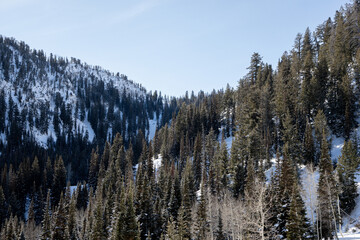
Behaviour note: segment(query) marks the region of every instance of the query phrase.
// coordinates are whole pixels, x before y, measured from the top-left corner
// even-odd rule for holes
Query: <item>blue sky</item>
[[[0,34],[9,37],[24,41],[32,48],[42,49],[46,52],[66,57],[76,57],[89,64],[101,66],[111,71],[126,74],[131,79],[148,89],[161,91],[163,95],[179,96],[184,94],[186,90],[197,92],[201,89],[209,93],[213,89],[225,88],[226,83],[235,88],[239,79],[245,75],[253,52],[259,52],[263,59],[275,67],[283,52],[292,48],[296,34],[304,32],[307,27],[312,31],[329,17],[333,18],[336,11],[350,0],[228,0],[224,1],[206,0],[133,0],[129,1],[109,0],[71,0],[54,1],[42,0],[0,0]]]

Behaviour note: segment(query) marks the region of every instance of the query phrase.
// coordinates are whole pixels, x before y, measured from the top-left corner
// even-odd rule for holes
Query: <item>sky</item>
[[[236,87],[240,78],[246,75],[251,56],[255,51],[260,54],[264,62],[271,64],[276,68],[278,60],[284,51],[292,49],[297,32],[303,34],[308,26],[311,31],[330,17],[334,17],[336,11],[351,0],[228,0],[224,1],[216,0],[104,0],[63,0],[59,1],[39,0],[0,0],[0,34],[7,37],[13,37],[20,41],[25,41],[31,48],[42,49],[48,54],[52,53],[64,57],[74,57],[91,65],[97,65],[116,73],[124,74],[150,91],[161,91],[163,95],[174,96],[182,96],[187,91],[196,93],[200,90],[207,92],[224,88],[229,83],[231,87]]]

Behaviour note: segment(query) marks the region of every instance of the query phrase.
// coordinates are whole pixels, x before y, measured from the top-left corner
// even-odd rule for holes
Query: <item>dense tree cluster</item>
[[[228,86],[224,90],[186,94],[179,98],[166,98],[157,93],[133,92],[128,88],[118,89],[117,82],[128,78],[107,73],[97,67],[93,68],[74,59],[70,61],[50,55],[48,59],[42,51],[30,50],[26,44],[0,37],[0,77],[17,88],[11,92],[0,91],[0,132],[4,140],[0,142],[1,159],[0,190],[0,215],[1,239],[160,239],[311,239],[334,238],[342,223],[342,217],[354,209],[357,195],[355,177],[360,165],[358,139],[354,133],[359,108],[360,86],[360,1],[355,2],[337,12],[334,19],[328,19],[312,33],[309,29],[296,37],[293,49],[283,54],[275,71],[255,52],[251,58],[248,74],[240,80],[236,90]],[[37,81],[53,85],[56,90],[50,100],[32,101],[29,89]],[[52,126],[56,135],[48,141],[47,150],[36,144],[32,129],[45,134]],[[343,137],[344,145],[340,158],[334,163],[330,152],[332,136]],[[300,177],[304,168],[310,173],[319,172],[319,179],[303,187]],[[304,187],[313,188],[313,203],[306,213],[303,192]],[[87,120],[96,135],[91,143],[78,124]],[[149,139],[149,120],[157,119],[157,127],[153,139]],[[75,106],[71,105],[74,95],[77,99]],[[61,89],[71,85],[66,94]]]

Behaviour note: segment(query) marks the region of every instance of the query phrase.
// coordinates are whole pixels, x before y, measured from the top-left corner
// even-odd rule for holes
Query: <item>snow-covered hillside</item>
[[[146,118],[144,123],[146,133],[151,139],[154,135],[159,119],[150,120],[151,118],[141,113],[139,109],[129,109],[129,105],[135,102],[146,109],[145,105],[147,94],[145,89],[140,85],[128,80],[126,75],[112,73],[97,66],[91,66],[75,58],[68,59],[52,55],[48,57],[41,51],[31,50],[25,43],[6,38],[0,37],[0,54],[2,58],[0,62],[0,93],[6,108],[4,123],[5,127],[0,130],[0,140],[2,144],[7,145],[7,133],[14,114],[21,120],[20,128],[32,138],[41,146],[46,148],[49,140],[56,141],[59,133],[82,134],[91,143],[99,132],[99,128],[105,132],[104,127],[108,129],[106,136],[101,137],[106,140],[112,136],[112,130],[116,127],[120,129],[128,128],[135,133],[140,122],[139,118]],[[16,105],[16,113],[13,114],[14,107]],[[129,116],[130,110],[135,116]],[[122,131],[127,135],[127,130]],[[152,111],[150,114],[155,115]]]

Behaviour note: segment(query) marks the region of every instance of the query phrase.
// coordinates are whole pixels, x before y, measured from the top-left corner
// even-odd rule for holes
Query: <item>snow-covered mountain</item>
[[[0,145],[6,145],[15,134],[22,134],[22,140],[29,138],[34,140],[41,146],[46,148],[49,142],[55,142],[60,135],[69,137],[69,134],[79,134],[90,142],[110,139],[115,132],[121,132],[127,140],[136,135],[139,129],[150,138],[149,133],[153,135],[159,122],[162,111],[162,97],[154,93],[155,97],[141,86],[128,79],[126,75],[112,73],[97,66],[91,66],[74,58],[69,59],[51,55],[48,58],[42,50],[34,50],[22,42],[0,36]]]

